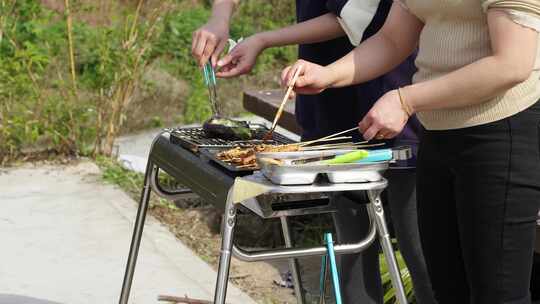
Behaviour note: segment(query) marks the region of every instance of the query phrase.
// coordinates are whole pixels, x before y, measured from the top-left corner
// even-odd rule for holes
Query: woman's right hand
[[[293,65],[285,68],[282,73],[281,78],[282,86],[287,87],[291,82],[295,72],[302,65],[302,69],[296,82],[293,91],[299,94],[312,95],[320,93],[331,86],[333,79],[329,69],[320,65],[303,60],[299,60]]]
[[[260,53],[265,49],[263,38],[256,34],[245,39],[239,43],[226,55],[217,63],[218,69],[216,76],[224,78],[230,78],[249,73],[253,68]]]
[[[192,38],[192,53],[200,67],[204,66],[210,59],[214,67],[216,65],[220,55],[222,53],[228,42],[229,34],[229,26],[228,22],[216,18],[212,18],[203,26],[194,32]]]

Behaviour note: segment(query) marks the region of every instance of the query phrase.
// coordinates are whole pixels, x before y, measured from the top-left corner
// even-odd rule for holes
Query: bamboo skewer
[[[268,132],[264,137],[265,140],[269,140],[272,139],[272,135],[283,112],[285,106],[287,102],[297,80],[302,69],[302,68],[301,64],[296,70],[292,80],[289,85],[285,95],[276,114],[271,128]]]
[[[369,144],[357,145],[353,144],[349,145],[343,145],[339,146],[335,145],[324,145],[309,147],[303,147],[302,146],[301,151],[309,151],[330,150],[347,150],[351,149],[351,150],[363,148],[367,148],[383,146],[384,144],[385,143],[381,143],[377,144]]]
[[[341,146],[356,146],[354,147],[361,146],[380,146],[384,145],[384,143],[376,144],[369,144],[361,142],[357,143],[351,142],[342,142],[344,143],[339,143],[327,144],[312,146],[305,146],[301,148],[315,148],[323,146],[327,147],[336,146],[336,147]]]
[[[314,143],[328,141],[328,139],[332,139],[335,138],[340,135],[353,131],[358,129],[360,127],[355,127],[350,129],[336,133],[319,139],[305,142],[301,143],[300,144],[301,148],[303,146],[309,145]]]
[[[294,143],[301,146],[308,146],[316,142],[329,142],[343,140],[350,140],[353,138],[350,136],[343,136],[341,137],[330,138],[328,139],[324,140],[308,141],[306,142]],[[348,142],[351,143],[353,142]]]

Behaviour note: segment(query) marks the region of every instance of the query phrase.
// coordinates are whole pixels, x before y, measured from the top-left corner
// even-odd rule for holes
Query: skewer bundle
[[[267,152],[288,152],[311,151],[342,150],[353,150],[380,146],[385,144],[369,144],[367,141],[355,143],[351,141],[352,137],[348,136],[339,136],[358,129],[357,127],[331,135],[315,140],[296,143],[283,145],[269,145],[261,144],[243,148],[237,147],[218,153],[217,156],[220,160],[234,165],[238,168],[243,168],[256,170],[259,169],[256,160],[256,153]],[[330,143],[328,142],[343,141],[348,140],[350,141],[335,143]]]

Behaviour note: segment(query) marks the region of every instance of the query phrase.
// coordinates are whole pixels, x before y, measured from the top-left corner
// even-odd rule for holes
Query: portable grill
[[[271,140],[264,140],[262,139],[269,129],[260,124],[249,124],[255,138],[251,140],[229,140],[218,138],[209,137],[202,127],[180,128],[169,130],[170,134],[170,142],[176,145],[178,145],[195,153],[204,161],[210,161],[219,165],[229,171],[244,174],[254,172],[254,168],[238,167],[221,160],[216,156],[221,151],[235,147],[249,147],[260,144],[273,145],[289,144],[294,142],[294,141],[274,131]]]
[[[369,198],[366,206],[371,219],[370,230],[365,239],[355,244],[340,244],[335,247],[336,254],[358,253],[369,247],[374,240],[378,237],[390,270],[392,282],[395,288],[399,304],[406,304],[406,299],[385,220],[380,195],[387,184],[386,180],[368,183],[332,184],[316,184],[308,186],[294,186],[290,187],[273,185],[258,173],[242,172],[231,170],[211,160],[200,152],[204,149],[217,150],[261,142],[260,140],[244,141],[230,141],[208,138],[202,128],[168,129],[158,135],[152,144],[146,170],[145,179],[132,237],[119,303],[127,304],[141,240],[151,192],[170,200],[177,200],[185,194],[186,190],[171,191],[163,188],[159,183],[158,175],[160,170],[164,171],[200,197],[224,211],[222,246],[215,295],[213,304],[225,304],[230,261],[232,255],[247,262],[288,258],[293,275],[296,296],[299,303],[304,303],[297,262],[297,257],[320,256],[326,254],[326,248],[321,246],[309,248],[295,248],[290,235],[288,217],[300,215],[325,213],[336,211],[328,197],[341,193],[347,194],[359,191]],[[233,242],[237,213],[246,209],[263,218],[280,218],[286,248],[266,251],[246,251],[235,246]],[[269,188],[268,194],[233,203],[232,196],[236,180],[243,176],[244,180]],[[275,132],[271,142],[275,144],[291,143],[291,140]],[[262,135],[268,130],[261,126]]]

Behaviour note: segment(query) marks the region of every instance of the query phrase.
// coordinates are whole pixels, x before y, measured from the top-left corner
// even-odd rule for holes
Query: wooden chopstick
[[[302,65],[300,65],[296,70],[292,80],[288,87],[288,88],[284,97],[277,112],[276,113],[272,126],[269,132],[267,133],[271,134],[273,133],[282,114],[285,106],[287,102],[297,80],[302,69]]]

